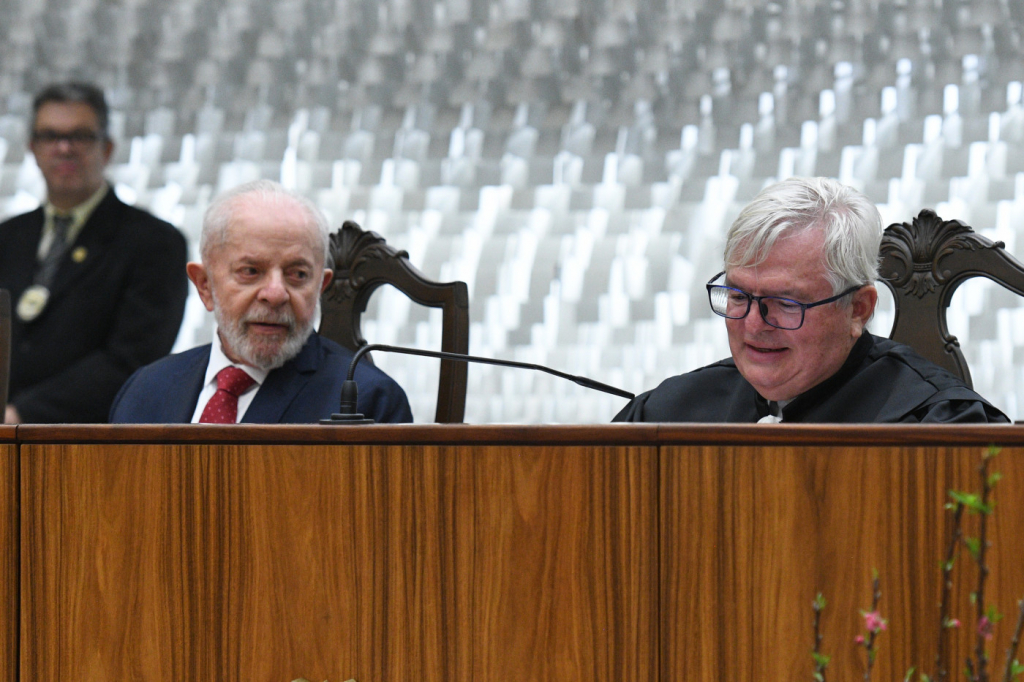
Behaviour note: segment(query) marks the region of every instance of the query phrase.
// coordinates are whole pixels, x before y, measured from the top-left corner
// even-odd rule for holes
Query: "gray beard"
[[[278,368],[298,355],[313,331],[313,319],[299,326],[291,312],[275,312],[271,310],[250,310],[240,319],[230,320],[225,317],[215,294],[214,297],[214,313],[222,346],[229,349],[246,364],[267,371]],[[248,323],[255,321],[288,324],[288,331],[284,341],[275,348],[255,341],[248,333]]]

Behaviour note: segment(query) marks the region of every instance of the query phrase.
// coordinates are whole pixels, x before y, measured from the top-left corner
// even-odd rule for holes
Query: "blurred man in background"
[[[35,97],[30,147],[47,185],[46,202],[36,210],[0,223],[0,287],[10,291],[13,307],[11,375],[5,423],[103,422],[120,385],[138,368],[168,353],[173,346],[183,315],[187,290],[184,268],[187,252],[184,237],[171,225],[120,201],[103,175],[114,148],[108,132],[108,109],[102,91],[89,84],[71,83],[49,86]]]

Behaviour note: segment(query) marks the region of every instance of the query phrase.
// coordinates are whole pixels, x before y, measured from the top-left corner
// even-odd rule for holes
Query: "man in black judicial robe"
[[[907,346],[871,335],[864,329],[875,308],[878,252],[882,232],[879,212],[864,195],[835,181],[821,178],[793,178],[764,189],[740,214],[728,233],[725,251],[726,269],[706,284],[712,311],[725,318],[732,357],[683,375],[669,378],[655,389],[637,396],[619,412],[614,421],[659,422],[812,422],[827,423],[1008,422],[1007,417],[951,374],[921,357]]]
[[[1007,417],[948,372],[923,358],[906,345],[864,333],[855,344],[847,360],[835,375],[793,399],[781,409],[782,422],[857,423],[899,423],[1007,422]],[[615,417],[615,421],[654,422],[712,422],[755,423],[770,414],[769,403],[743,378],[731,358],[666,380],[655,389],[637,396]]]

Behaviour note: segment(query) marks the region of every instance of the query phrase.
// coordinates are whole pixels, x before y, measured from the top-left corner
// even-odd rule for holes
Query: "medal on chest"
[[[25,322],[30,322],[38,317],[44,309],[50,296],[50,292],[48,288],[38,284],[29,287],[23,292],[18,301],[16,308],[16,313],[19,319]]]

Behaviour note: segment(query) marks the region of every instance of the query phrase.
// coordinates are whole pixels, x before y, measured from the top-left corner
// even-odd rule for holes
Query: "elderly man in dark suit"
[[[170,352],[182,319],[188,287],[183,272],[187,252],[184,238],[173,226],[120,201],[103,177],[114,146],[107,131],[108,109],[101,91],[90,85],[72,83],[48,87],[35,98],[30,148],[47,184],[46,203],[36,210],[0,223],[0,287],[10,291],[14,307],[9,403],[3,419],[7,423],[105,422],[113,397],[128,376],[139,367]]]
[[[117,397],[111,412],[112,423],[312,423],[339,410],[340,392],[353,353],[312,331],[318,302],[334,274],[326,266],[330,233],[325,217],[310,201],[274,182],[264,180],[244,185],[215,199],[204,217],[201,245],[202,262],[188,262],[187,271],[207,309],[214,313],[218,329],[213,343],[157,361],[133,374]],[[380,422],[410,422],[413,418],[404,391],[379,369],[363,363],[357,368],[356,379],[360,387],[358,411]]]

